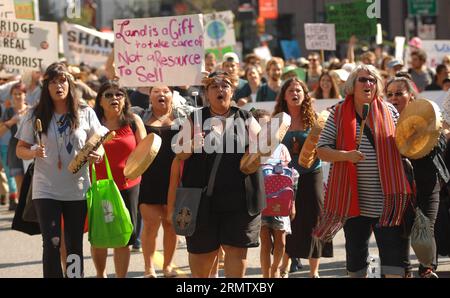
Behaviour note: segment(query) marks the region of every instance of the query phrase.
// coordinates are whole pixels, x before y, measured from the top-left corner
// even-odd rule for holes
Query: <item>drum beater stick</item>
[[[370,105],[366,103],[366,104],[363,105],[362,120],[360,130],[359,138],[357,144],[357,149],[358,151],[361,143],[362,137],[362,136],[364,132],[366,121],[369,112],[370,106]]]
[[[41,146],[42,146],[42,141],[41,137],[42,133],[42,124],[40,119],[36,119],[36,125],[37,137],[38,145]]]

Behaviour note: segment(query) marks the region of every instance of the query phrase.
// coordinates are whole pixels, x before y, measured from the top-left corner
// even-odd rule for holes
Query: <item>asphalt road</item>
[[[7,206],[0,206],[0,278],[19,278],[42,277],[42,243],[40,235],[30,236],[10,229],[13,216],[13,212],[7,211]],[[321,259],[320,274],[322,278],[343,278],[347,277],[345,267],[345,251],[343,234],[341,230],[334,240],[334,258]],[[174,260],[177,270],[181,277],[189,277],[190,273],[184,239],[180,237]],[[253,248],[248,250],[248,268],[246,274],[247,277],[257,278],[261,276],[259,257],[259,248]],[[142,253],[136,252],[132,252],[129,269],[128,277],[133,278],[139,278],[143,276],[144,266]],[[89,244],[86,233],[84,238],[85,272],[85,277],[95,277],[95,271],[91,256]],[[450,258],[446,257],[440,257],[439,262],[438,274],[442,277],[450,277]],[[158,252],[156,257],[157,275],[162,276],[161,268],[163,259],[162,254],[162,230],[160,230],[157,246]],[[308,260],[302,260],[303,267],[300,271],[290,274],[291,278],[297,277],[300,278],[308,277]],[[108,277],[114,277],[114,269],[112,255],[112,249],[108,252],[107,271]],[[370,253],[377,256],[377,250],[373,238],[370,244]],[[419,266],[415,256],[412,252],[411,258],[415,267]],[[223,277],[223,269],[218,273]]]

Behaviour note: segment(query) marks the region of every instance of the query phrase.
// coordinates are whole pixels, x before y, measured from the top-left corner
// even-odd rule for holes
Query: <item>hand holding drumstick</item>
[[[37,138],[38,146],[35,151],[35,157],[46,158],[45,147],[42,143],[42,124],[40,119],[36,119],[36,126]]]

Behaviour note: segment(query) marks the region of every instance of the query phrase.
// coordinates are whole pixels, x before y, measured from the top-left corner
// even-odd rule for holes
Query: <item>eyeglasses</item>
[[[402,92],[388,93],[386,94],[387,98],[390,98],[394,96],[398,97],[403,96],[407,93],[404,91]]]
[[[107,99],[113,99],[114,97],[120,99],[122,99],[125,95],[124,93],[120,92],[115,93],[111,93],[107,92],[109,93],[104,93],[103,96]]]
[[[377,80],[373,78],[361,77],[359,77],[358,80],[358,82],[362,83],[366,83],[369,82],[373,84],[376,84]]]

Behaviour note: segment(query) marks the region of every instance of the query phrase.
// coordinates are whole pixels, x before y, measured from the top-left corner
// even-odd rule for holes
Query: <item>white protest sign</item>
[[[168,17],[114,20],[114,32],[115,36],[114,49],[114,56],[115,66],[120,78],[120,85],[132,87],[164,85],[174,86],[187,85],[199,85],[203,77],[201,73],[204,55],[204,44],[202,14],[193,15],[173,16]]]
[[[98,67],[104,66],[108,57],[112,51],[113,47],[114,37],[114,33],[104,33],[78,25],[64,22],[61,25],[61,30],[64,49],[64,54],[69,64],[79,64],[83,62],[89,66]]]
[[[203,16],[205,35],[204,34],[205,42],[205,49],[214,49],[221,48],[229,46],[234,46],[236,42],[233,19],[234,19],[234,14],[230,11],[223,11],[210,14],[204,14]]]
[[[335,24],[311,23],[304,23],[305,32],[305,36],[306,48],[309,50],[321,50],[336,51],[336,45]]]
[[[51,22],[39,22],[24,20],[8,20],[2,19],[0,22],[0,63],[4,66],[7,71],[17,73],[28,69],[32,69],[36,70],[46,68],[51,64],[58,61],[58,46],[57,23]]]
[[[445,55],[450,55],[450,40],[423,40],[422,43],[422,49],[426,52],[427,56],[427,66],[433,68],[434,68],[439,64],[441,64],[443,59]]]
[[[396,36],[395,39],[395,59],[399,60],[404,61],[404,55],[406,38],[401,36]]]
[[[16,17],[15,11],[14,2],[13,0],[0,0],[0,18],[13,19],[17,18]]]
[[[342,101],[344,99],[323,99],[319,100],[313,100],[313,106],[314,110],[318,113],[331,107]],[[274,101],[269,101],[267,102],[255,102],[249,103],[243,106],[242,108],[249,111],[253,108],[258,109],[263,109],[273,113],[276,102]]]
[[[254,54],[255,54],[261,59],[267,61],[269,61],[272,57],[270,50],[267,46],[263,46],[255,48],[254,49]]]
[[[376,26],[377,30],[376,39],[376,43],[377,45],[381,45],[383,43],[382,26],[382,25],[378,23]]]

